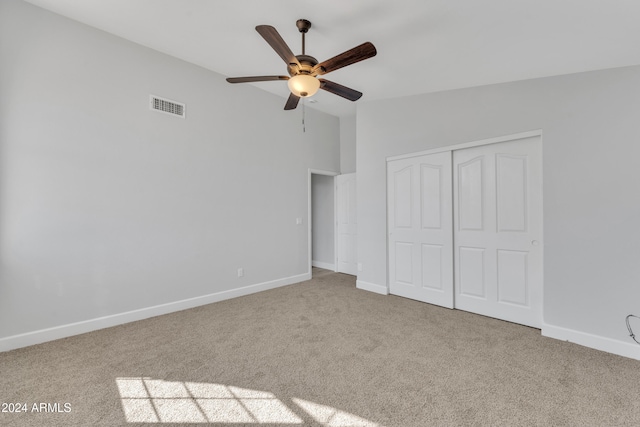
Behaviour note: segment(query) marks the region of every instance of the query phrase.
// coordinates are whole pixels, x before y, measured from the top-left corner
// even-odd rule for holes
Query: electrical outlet
[[[362,273],[363,269],[362,263],[357,263],[357,269],[360,273],[361,271]]]
[[[239,277],[239,278],[244,276],[244,272],[243,268],[238,268],[237,271],[237,277]]]

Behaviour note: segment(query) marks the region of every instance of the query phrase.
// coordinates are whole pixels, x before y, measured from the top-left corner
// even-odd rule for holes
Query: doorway
[[[310,208],[311,218],[310,222],[311,236],[311,267],[315,267],[333,271],[337,271],[336,264],[335,218],[336,212],[335,176],[331,175],[316,173],[311,173],[310,178],[310,186],[311,204]]]

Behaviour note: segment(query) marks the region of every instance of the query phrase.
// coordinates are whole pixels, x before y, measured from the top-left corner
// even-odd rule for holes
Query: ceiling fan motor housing
[[[296,64],[289,64],[288,69],[289,75],[293,77],[294,75],[301,74],[306,74],[314,76],[318,74],[318,70],[313,71],[314,68],[318,63],[317,59],[311,56],[307,55],[295,55],[300,65]]]

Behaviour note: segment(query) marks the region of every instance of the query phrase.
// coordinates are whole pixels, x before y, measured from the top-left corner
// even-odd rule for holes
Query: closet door
[[[338,244],[337,271],[343,273],[353,275],[357,275],[357,235],[356,194],[356,173],[337,175],[337,220]]]
[[[452,227],[452,184],[451,151],[388,162],[387,180],[388,188],[388,211],[390,293],[409,298],[446,307],[453,308],[453,250]]]
[[[542,182],[540,136],[460,150],[453,153],[455,256],[455,308],[534,327],[541,327],[542,296]]]

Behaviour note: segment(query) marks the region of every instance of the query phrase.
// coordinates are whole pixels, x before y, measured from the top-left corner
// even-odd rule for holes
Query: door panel
[[[442,205],[443,203],[441,190],[442,182],[442,167],[423,164],[421,166],[421,181],[422,189],[421,193],[422,197],[421,216],[421,220],[422,228],[437,229],[441,229],[441,223]]]
[[[411,242],[395,242],[396,260],[395,268],[396,272],[396,280],[399,284],[410,285],[414,285],[413,250],[414,244]]]
[[[523,306],[528,306],[528,276],[527,272],[528,262],[528,252],[522,251],[498,250],[497,255],[497,265],[498,271],[497,275],[498,299],[500,302],[516,304]]]
[[[483,182],[484,172],[483,157],[476,157],[464,163],[457,165],[459,187],[457,193],[460,209],[458,210],[459,220],[459,227],[463,230],[482,230],[484,225],[484,214],[483,205],[484,187]]]
[[[394,224],[396,228],[412,228],[413,189],[412,180],[412,166],[408,166],[398,171],[394,172],[394,190],[395,207]]]
[[[485,275],[484,271],[485,261],[485,249],[481,248],[459,247],[458,266],[458,280],[460,285],[459,294],[466,296],[470,296],[485,299]]]
[[[422,257],[422,287],[429,288],[443,292],[443,273],[442,269],[443,261],[443,245],[423,244],[421,253]]]
[[[357,275],[357,224],[356,219],[357,215],[356,206],[356,173],[337,175],[337,198],[338,202],[337,211],[338,222],[337,226],[338,232],[338,272],[354,275]]]
[[[452,206],[451,151],[422,157],[398,160],[388,163],[388,207],[390,293],[451,308],[453,307],[453,271]]]
[[[454,175],[455,261],[455,304],[456,308],[535,327],[541,327],[542,299],[542,246],[538,244],[542,237],[542,194],[540,137],[532,137],[525,139],[455,151],[453,157],[454,169],[458,172]]]
[[[499,154],[496,157],[497,202],[497,222],[499,231],[512,231],[525,232],[527,224],[528,199],[527,176],[527,156],[514,156]]]

